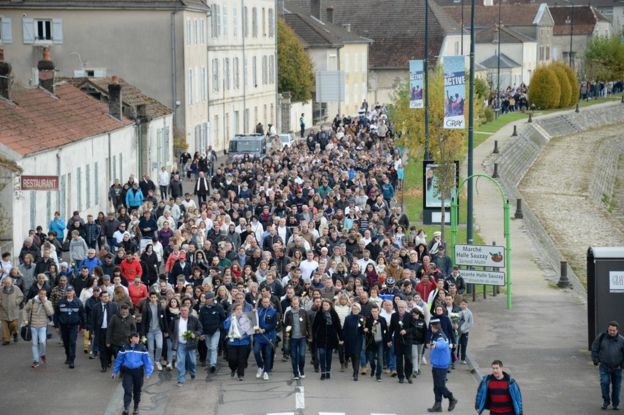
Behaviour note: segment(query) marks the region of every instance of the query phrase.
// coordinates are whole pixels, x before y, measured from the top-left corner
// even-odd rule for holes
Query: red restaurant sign
[[[29,176],[21,175],[21,190],[26,191],[47,191],[58,190],[59,184],[58,176]]]

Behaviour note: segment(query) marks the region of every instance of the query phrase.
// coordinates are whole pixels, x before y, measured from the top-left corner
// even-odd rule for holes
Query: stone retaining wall
[[[498,157],[485,163],[498,163],[499,179],[511,200],[523,198],[517,186],[540,154],[544,146],[553,137],[575,134],[579,132],[624,121],[624,107],[621,103],[605,107],[584,109],[579,113],[562,114],[539,118],[532,123],[520,126],[517,138],[513,138],[502,148]],[[624,140],[610,140],[597,151],[596,156],[603,160],[602,168],[596,168],[592,177],[589,196],[596,202],[602,203],[604,193],[611,197],[617,173],[618,155],[624,151]],[[538,218],[528,205],[524,202],[523,207],[524,223],[534,242],[544,254],[544,261],[558,274],[561,262],[566,260]],[[585,290],[572,270],[568,266],[568,275],[575,288]]]

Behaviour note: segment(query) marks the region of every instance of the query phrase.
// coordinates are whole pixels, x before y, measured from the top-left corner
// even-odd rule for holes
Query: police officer
[[[66,297],[58,302],[55,308],[54,318],[55,324],[60,328],[60,332],[64,347],[66,356],[65,364],[69,365],[70,370],[74,368],[74,364],[76,351],[76,340],[79,327],[85,327],[85,315],[82,303],[75,295],[74,286],[70,285],[66,289]]]
[[[449,391],[446,385],[447,379],[447,374],[451,361],[451,357],[448,338],[441,329],[439,319],[433,319],[429,322],[431,326],[430,345],[431,350],[430,355],[435,398],[435,402],[432,408],[426,409],[430,412],[442,412],[441,406],[443,397],[449,400],[448,412],[452,411],[455,407],[457,403],[457,399],[455,399],[451,391]]]
[[[129,340],[131,342],[120,351],[115,360],[112,377],[113,379],[117,376],[121,369],[122,377],[122,383],[124,390],[124,406],[123,415],[128,415],[130,404],[134,396],[134,407],[133,414],[138,415],[140,399],[144,378],[148,380],[153,372],[153,363],[145,346],[139,343],[139,334],[135,332],[130,335]]]

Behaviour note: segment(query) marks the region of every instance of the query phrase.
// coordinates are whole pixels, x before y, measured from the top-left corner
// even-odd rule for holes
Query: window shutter
[[[62,20],[60,19],[53,19],[52,24],[52,38],[54,43],[61,44],[63,43],[63,39]]]
[[[23,18],[23,36],[24,44],[33,44],[35,39],[34,22],[33,18]]]
[[[0,34],[0,41],[5,44],[10,43],[12,43],[12,28],[11,19],[6,17],[2,17],[0,20],[1,29]]]

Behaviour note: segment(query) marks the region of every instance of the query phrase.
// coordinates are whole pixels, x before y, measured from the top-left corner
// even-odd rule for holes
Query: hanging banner
[[[465,124],[464,108],[465,106],[465,64],[463,56],[452,56],[450,57],[444,57],[445,100],[444,128],[449,129],[465,129]]]
[[[424,107],[423,98],[423,60],[409,60],[410,82],[410,103],[409,107],[413,109],[421,109]]]

